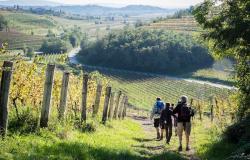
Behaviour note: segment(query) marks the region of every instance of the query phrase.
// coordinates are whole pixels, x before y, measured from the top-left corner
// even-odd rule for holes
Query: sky
[[[132,4],[136,4],[149,5],[161,7],[166,8],[186,8],[192,5],[194,5],[203,1],[205,0],[49,0],[51,1],[68,4],[80,4],[84,5],[89,4],[97,4],[102,5],[115,6],[119,7]]]

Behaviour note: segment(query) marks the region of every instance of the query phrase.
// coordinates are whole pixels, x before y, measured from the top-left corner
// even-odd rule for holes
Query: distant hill
[[[107,16],[114,15],[134,15],[149,14],[160,13],[171,14],[177,11],[177,9],[167,9],[153,6],[143,5],[130,5],[123,7],[118,8],[116,7],[112,7],[97,5],[68,5],[52,2],[48,0],[3,0],[5,1],[0,1],[0,6],[12,6],[17,5],[21,6],[25,9],[29,9],[29,7],[35,8],[36,7],[55,10],[56,11],[63,11],[72,14],[85,15],[96,16],[103,15]]]
[[[62,10],[62,11],[74,14],[87,15],[118,15],[116,14],[123,15],[137,15],[141,14],[160,13],[172,13],[176,11],[178,9],[166,9],[158,7],[141,5],[129,5],[125,7],[117,8],[111,7],[107,7],[96,5],[85,5],[83,6],[77,5],[73,6],[57,6],[53,8],[57,10]]]
[[[38,0],[40,1],[36,0],[6,0],[4,1],[0,1],[0,5],[3,6],[11,6],[15,5],[24,6],[58,6],[63,4],[53,2],[46,0]]]

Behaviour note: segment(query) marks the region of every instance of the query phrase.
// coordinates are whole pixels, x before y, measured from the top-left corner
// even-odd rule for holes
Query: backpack
[[[164,103],[161,101],[157,101],[156,103],[156,107],[155,114],[161,114],[161,112],[164,108]]]
[[[192,113],[191,112],[190,106],[189,108],[187,105],[188,104],[183,104],[180,109],[181,110],[180,113],[179,118],[184,121],[189,121],[190,118]]]

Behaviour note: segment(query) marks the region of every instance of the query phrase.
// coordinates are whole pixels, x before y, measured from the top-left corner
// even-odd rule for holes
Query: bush
[[[66,52],[71,48],[69,42],[66,42],[62,40],[56,39],[49,39],[51,40],[44,41],[40,49],[40,51],[41,51],[45,53],[64,53]]]
[[[238,122],[227,128],[227,129],[224,134],[226,140],[233,143],[238,143],[243,141],[243,143],[246,141],[250,141],[250,116],[247,117],[243,120]]]
[[[82,126],[82,131],[85,132],[95,132],[97,128],[98,124],[96,122],[92,121],[88,123],[84,123]]]
[[[8,130],[12,133],[18,132],[22,134],[27,134],[32,133],[37,131],[38,125],[38,115],[37,117],[36,113],[33,112],[29,109],[28,108],[21,110],[21,112],[19,114],[19,118],[13,115],[10,116],[10,118],[8,126]]]

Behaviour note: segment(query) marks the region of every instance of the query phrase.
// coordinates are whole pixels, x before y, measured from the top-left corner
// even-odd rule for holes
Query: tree
[[[82,41],[81,46],[82,51],[78,54],[83,63],[93,65],[100,65],[115,68],[158,73],[167,73],[172,74],[185,73],[188,71],[192,71],[211,66],[213,62],[213,58],[209,55],[207,50],[197,42],[191,35],[157,30],[147,30],[138,28],[136,29],[129,29],[118,32],[108,34],[94,42]]]
[[[235,59],[236,63],[235,67],[236,73],[236,78],[237,86],[239,89],[239,97],[238,95],[239,102],[239,106],[238,117],[240,121],[250,113],[250,35],[250,28],[249,30],[250,22],[249,18],[250,16],[250,0],[227,0],[219,1],[220,4],[218,6],[218,0],[207,0],[203,3],[195,8],[194,12],[195,17],[198,22],[206,31],[202,35],[202,36],[215,56],[220,57],[231,57]]]
[[[8,26],[8,22],[4,17],[3,15],[0,15],[0,31],[2,31],[5,27],[6,29],[7,31]]]
[[[72,47],[76,47],[79,43],[79,40],[77,36],[73,34],[72,33],[69,37],[69,40],[72,46]]]
[[[34,49],[30,47],[28,47],[26,56],[30,58],[31,59],[34,55]]]

